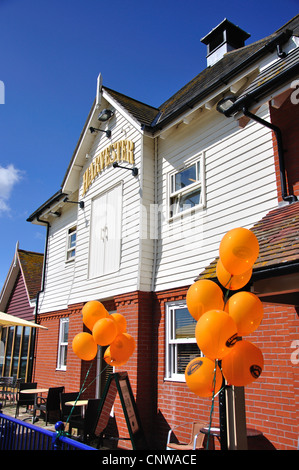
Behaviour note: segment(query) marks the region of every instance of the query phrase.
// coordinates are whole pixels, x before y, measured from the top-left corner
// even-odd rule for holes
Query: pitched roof
[[[113,98],[132,116],[140,123],[144,125],[150,126],[159,111],[159,109],[146,104],[120,93],[105,86],[102,86],[108,94]]]
[[[278,43],[282,44],[287,41],[291,34],[299,35],[299,14],[274,33],[262,39],[251,44],[229,52],[224,55],[224,57],[212,66],[206,68],[172,96],[157,108],[148,105],[137,101],[131,98],[106,87],[102,87],[123,106],[122,107],[128,112],[143,126],[154,131],[162,127],[178,115],[191,108],[198,102],[206,96],[215,90],[222,84],[227,82],[232,79],[234,75],[238,74],[266,54],[275,50]]]
[[[30,300],[35,299],[37,295],[41,288],[41,284],[43,267],[43,262],[44,256],[40,253],[32,252],[19,249],[18,251],[18,255],[25,282]]]
[[[253,267],[253,273],[258,272],[271,267],[288,267],[293,263],[299,261],[299,200],[287,206],[279,207],[271,211],[250,229],[256,235],[260,247],[259,256]],[[216,266],[218,259],[217,257],[196,279],[216,278]]]

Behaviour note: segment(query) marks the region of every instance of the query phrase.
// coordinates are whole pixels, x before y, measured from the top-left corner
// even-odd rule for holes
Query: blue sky
[[[248,2],[232,1],[164,0],[145,2],[138,0],[115,0],[111,2],[100,0],[0,0],[0,83],[4,84],[4,100],[0,100],[0,290],[4,282],[13,258],[17,241],[21,249],[44,252],[45,228],[31,224],[25,219],[61,187],[62,180],[95,96],[97,76],[101,71],[104,85],[151,105],[158,106],[206,67],[206,47],[199,40],[226,17],[251,35],[248,44],[269,35],[299,12],[299,0],[252,0]]]

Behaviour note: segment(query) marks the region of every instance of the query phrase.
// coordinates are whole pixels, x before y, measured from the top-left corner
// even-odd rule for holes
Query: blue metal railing
[[[58,422],[55,426],[56,432],[50,431],[11,417],[0,412],[0,450],[98,450],[94,448],[63,435],[63,422]]]

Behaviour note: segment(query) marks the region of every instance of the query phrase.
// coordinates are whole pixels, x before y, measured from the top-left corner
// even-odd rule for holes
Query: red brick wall
[[[254,333],[245,338],[258,346],[263,352],[265,364],[263,373],[257,381],[245,388],[247,426],[256,428],[263,432],[264,436],[278,449],[296,449],[299,432],[298,425],[298,386],[299,378],[298,365],[292,363],[291,358],[293,341],[298,338],[299,329],[298,312],[293,306],[264,304],[264,316],[262,324]],[[157,303],[154,315],[153,336],[155,340],[154,346],[157,353],[152,356],[156,359],[154,363],[154,376],[153,384],[157,378],[157,403],[153,426],[156,446],[165,445],[169,427],[195,420],[209,421],[212,402],[210,398],[200,398],[191,393],[185,383],[165,381],[164,375],[165,302],[184,299],[187,289],[176,289],[172,291],[157,293]],[[190,428],[184,428],[176,433],[179,439],[188,442],[190,435]],[[219,401],[215,398],[212,424],[219,424]]]
[[[191,393],[185,383],[164,380],[165,360],[165,303],[171,301],[185,299],[188,287],[153,294],[149,293],[137,292],[119,296],[105,304],[108,310],[116,310],[127,318],[127,330],[136,340],[136,350],[126,365],[115,371],[127,370],[143,427],[150,449],[165,449],[168,431],[175,426],[195,420],[209,422],[212,402],[211,398],[200,398]],[[297,401],[299,377],[298,366],[291,361],[292,343],[298,336],[299,331],[298,313],[294,307],[288,306],[264,304],[265,310],[263,322],[254,333],[246,338],[262,349],[265,362],[264,371],[258,380],[245,388],[247,425],[261,430],[269,441],[278,449],[296,449],[299,432],[297,418],[299,409]],[[67,391],[77,391],[84,380],[91,363],[79,360],[72,351],[71,344],[72,338],[83,329],[81,310],[83,304],[71,306],[68,310],[41,316],[41,323],[50,329],[38,331],[38,345],[35,376],[39,386],[55,386],[64,385]],[[59,319],[67,314],[70,319],[67,371],[56,371],[59,326]],[[115,428],[119,436],[129,437],[120,401],[117,396],[114,407]],[[190,427],[184,426],[175,433],[178,438],[188,442],[190,435]],[[214,404],[213,425],[219,424],[219,403],[217,397]],[[85,393],[85,397],[95,397],[95,382]],[[95,364],[89,373],[87,384],[91,382],[95,376]],[[130,441],[119,441],[120,447],[131,448]]]
[[[189,442],[190,438],[190,426],[183,424],[195,421],[201,421],[208,424],[210,419],[211,404],[212,404],[211,398],[201,398],[193,394],[184,382],[174,382],[165,380],[165,359],[164,355],[165,347],[165,306],[166,302],[181,300],[185,300],[188,287],[157,293],[157,297],[154,315],[153,335],[154,345],[153,362],[154,366],[153,377],[153,383],[156,384],[157,392],[156,402],[156,406],[154,411],[153,436],[153,444],[154,448],[165,449],[168,431],[175,426],[180,425],[184,425],[177,429],[175,433],[176,437],[183,442]],[[219,423],[219,413],[218,398],[216,398],[215,403],[212,423],[216,424]]]
[[[298,365],[292,363],[291,356],[293,351],[292,342],[298,338],[299,330],[298,311],[293,306],[264,304],[264,317],[260,326],[256,331],[246,338],[254,343],[262,350],[264,357],[264,369],[262,374],[255,384],[246,386],[246,414],[248,424],[261,430],[277,449],[296,449],[299,433],[298,424],[298,382],[299,376]]]
[[[271,107],[270,106],[271,122],[280,128],[282,135],[284,154],[287,186],[288,194],[299,196],[299,161],[298,157],[299,141],[298,125],[299,119],[299,104],[293,104],[289,96],[278,109]],[[277,183],[278,197],[279,201],[282,201],[280,180],[277,148],[275,136],[273,134],[273,144],[274,148],[275,164]]]
[[[36,355],[35,365],[32,380],[38,382],[38,387],[44,387],[65,386],[65,391],[67,392],[79,390],[81,381],[81,361],[73,352],[71,346],[72,339],[75,335],[83,330],[82,316],[81,313],[82,304],[72,306],[68,309],[40,315],[40,321],[41,325],[46,326],[49,330],[37,330]],[[64,317],[69,317],[69,344],[67,360],[67,371],[57,370],[57,360],[59,333],[59,327],[60,319]]]

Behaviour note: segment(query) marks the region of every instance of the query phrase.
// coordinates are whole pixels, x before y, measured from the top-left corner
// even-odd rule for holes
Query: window
[[[32,328],[17,326],[15,327],[4,327],[0,333],[0,374],[4,376],[14,376],[19,378],[23,378],[27,381],[29,371],[32,358],[30,355],[30,347],[32,332]]]
[[[94,278],[103,275],[118,271],[120,266],[121,250],[121,227],[122,205],[122,184],[119,184],[108,191],[100,195],[92,201],[91,224],[90,234],[89,271],[89,278]]]
[[[76,237],[76,226],[75,226],[68,229],[67,238],[67,244],[66,257],[66,261],[70,261],[74,259],[75,257]]]
[[[60,320],[59,342],[58,347],[58,356],[57,369],[64,370],[66,370],[67,358],[68,336],[69,320],[68,318],[64,318]]]
[[[196,342],[195,333],[196,320],[189,314],[185,301],[166,303],[166,370],[165,378],[168,379],[183,381],[185,380],[185,368],[190,361],[201,354]]]
[[[181,213],[196,207],[202,207],[204,203],[203,198],[203,185],[202,181],[203,177],[202,165],[202,160],[200,157],[192,164],[178,172],[170,174],[170,209],[169,216],[173,217]]]

